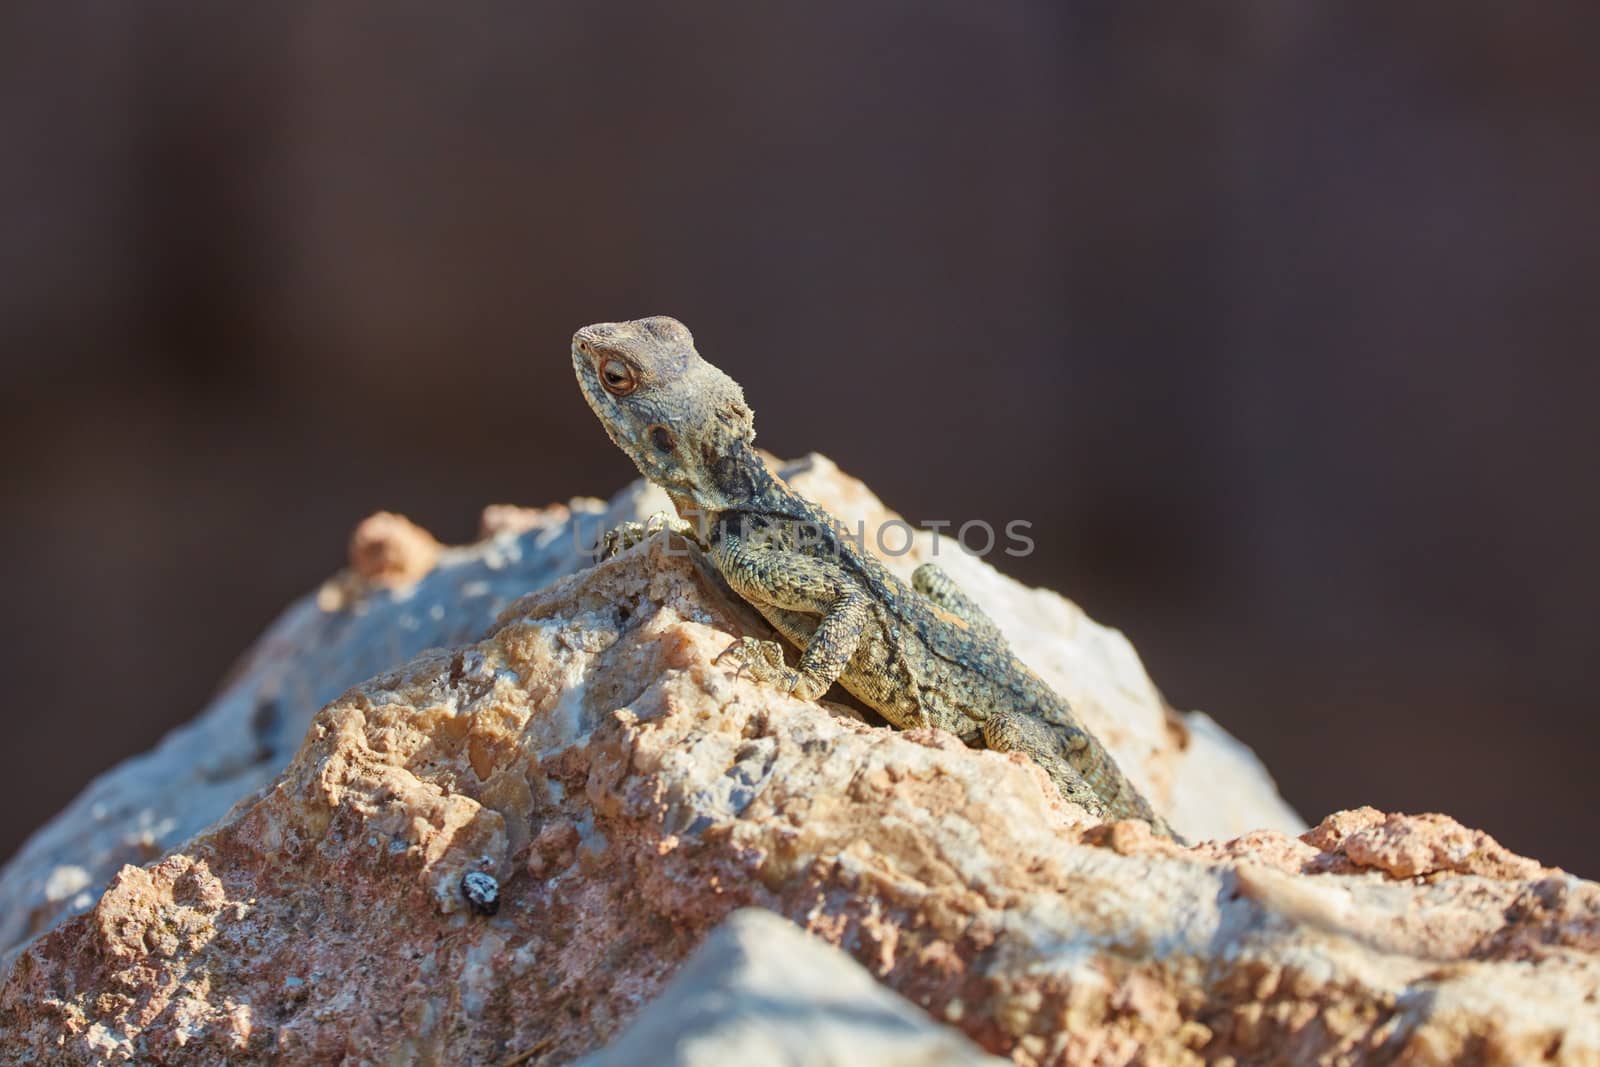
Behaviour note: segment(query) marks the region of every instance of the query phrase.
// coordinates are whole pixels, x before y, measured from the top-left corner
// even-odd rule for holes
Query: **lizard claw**
[[[596,563],[613,558],[627,547],[634,542],[635,528],[640,524],[628,522],[608,530],[602,534],[594,549],[593,558]]]
[[[721,664],[723,660],[742,648],[741,640],[736,640],[713,659],[713,665]],[[734,675],[735,680],[742,675],[745,668],[744,658],[739,656]]]

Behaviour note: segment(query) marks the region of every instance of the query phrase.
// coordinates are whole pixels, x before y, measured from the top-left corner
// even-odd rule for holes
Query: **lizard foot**
[[[717,663],[726,658],[732,658],[738,665],[735,676],[748,671],[751,677],[759,683],[772,685],[786,693],[793,694],[799,682],[799,673],[786,665],[783,645],[775,641],[745,636],[739,639],[717,657]]]
[[[1106,805],[1087,779],[1068,760],[1087,747],[1087,735],[1077,728],[1049,725],[1030,714],[993,714],[983,725],[983,737],[988,749],[1003,752],[1021,752],[1040,765],[1065,799],[1082,807],[1091,817],[1100,818],[1107,814]]]
[[[608,560],[641,543],[663,530],[669,530],[693,540],[697,540],[693,526],[680,518],[663,511],[658,511],[649,516],[644,522],[632,521],[625,522],[609,530],[601,538],[593,555],[596,562]]]

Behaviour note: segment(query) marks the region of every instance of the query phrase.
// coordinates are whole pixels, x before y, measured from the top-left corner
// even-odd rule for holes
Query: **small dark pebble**
[[[499,884],[497,879],[486,873],[474,871],[464,875],[461,881],[461,892],[474,912],[483,915],[492,915],[497,912],[499,905]]]

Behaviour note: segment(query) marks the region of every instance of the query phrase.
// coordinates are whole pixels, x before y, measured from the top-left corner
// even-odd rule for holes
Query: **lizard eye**
[[[670,453],[676,448],[676,442],[672,433],[664,426],[657,425],[650,428],[650,438],[657,449],[664,453]]]
[[[600,366],[598,374],[602,385],[612,395],[620,397],[627,396],[637,388],[637,381],[633,371],[626,363],[616,359],[606,359]]]

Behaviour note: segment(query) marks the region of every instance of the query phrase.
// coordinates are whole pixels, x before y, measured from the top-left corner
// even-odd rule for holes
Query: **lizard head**
[[[753,416],[737,383],[697,354],[690,331],[676,319],[660,316],[632,321],[589,325],[576,333],[570,346],[574,367],[583,394],[613,441],[630,457],[644,476],[667,491],[682,513],[687,506],[709,512],[728,510],[749,502],[765,469],[753,449]]]

